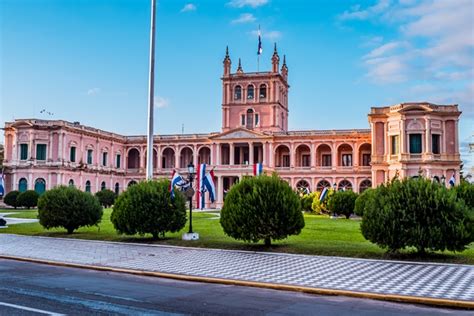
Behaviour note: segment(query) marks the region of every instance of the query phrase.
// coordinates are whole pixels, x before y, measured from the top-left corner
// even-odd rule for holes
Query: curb
[[[345,296],[359,298],[409,303],[467,309],[474,309],[474,302],[470,301],[453,300],[423,297],[409,296],[390,294],[382,294],[344,290],[318,288],[270,283],[238,280],[206,277],[158,272],[109,267],[105,266],[87,265],[46,260],[4,255],[0,255],[0,259],[4,259],[66,267],[123,273],[143,276],[147,276],[164,278],[185,281],[232,285],[263,288],[286,291],[300,292],[312,294],[334,296]]]

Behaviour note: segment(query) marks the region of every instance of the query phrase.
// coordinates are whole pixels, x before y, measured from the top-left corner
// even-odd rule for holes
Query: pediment
[[[31,122],[27,121],[15,121],[11,126],[16,128],[23,127],[31,127],[34,125]]]
[[[236,129],[216,135],[210,138],[215,139],[217,140],[220,139],[251,139],[266,138],[270,136],[264,134],[248,130],[244,128],[238,128],[240,129]]]

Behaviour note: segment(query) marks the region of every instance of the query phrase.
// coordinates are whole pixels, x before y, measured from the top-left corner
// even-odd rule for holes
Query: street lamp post
[[[188,233],[183,234],[182,239],[185,240],[198,240],[199,238],[199,234],[194,232],[193,233],[192,222],[192,209],[193,207],[192,202],[194,194],[193,184],[195,175],[196,174],[194,165],[192,162],[187,166],[188,170],[188,176],[187,180],[189,184],[188,188],[185,192],[185,196],[188,198],[189,202],[189,229]]]

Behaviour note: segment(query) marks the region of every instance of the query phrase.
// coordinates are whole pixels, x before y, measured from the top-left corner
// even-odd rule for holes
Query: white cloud
[[[344,12],[338,16],[338,19],[343,20],[365,20],[374,16],[380,14],[390,6],[390,0],[379,0],[376,4],[364,10],[361,10],[359,5],[352,6],[350,10]]]
[[[91,88],[87,90],[86,94],[90,96],[96,95],[100,93],[101,91],[101,89],[99,88]]]
[[[241,8],[247,6],[254,8],[265,5],[266,4],[270,1],[266,0],[232,0],[226,4],[230,5],[229,6],[237,8]]]
[[[269,31],[261,30],[261,35],[262,39],[267,39],[271,41],[277,40],[281,38],[282,37],[282,33],[280,31],[272,30],[274,31]],[[258,30],[253,30],[252,32],[251,30],[251,35],[255,37],[258,37]]]
[[[154,101],[154,106],[157,108],[165,108],[169,106],[170,104],[170,100],[161,96],[155,96]]]
[[[394,32],[387,32],[392,35],[390,39],[372,34],[371,39],[363,38],[361,46],[371,48],[361,59],[361,63],[367,68],[366,78],[377,84],[386,84],[403,83],[411,86],[402,97],[409,97],[413,100],[423,100],[442,103],[458,103],[463,111],[463,116],[474,117],[474,5],[472,0],[442,1],[422,0],[418,1],[400,0],[398,2],[380,1],[374,6],[363,9],[359,6],[355,6],[337,17],[339,21],[344,20],[346,24],[351,20],[368,20],[392,28]]]
[[[256,19],[253,15],[254,14],[248,13],[242,13],[238,18],[231,21],[231,23],[236,24],[251,23],[257,20]]]
[[[189,3],[185,5],[180,11],[181,12],[187,12],[196,11],[197,9],[196,5],[192,4],[193,3]]]

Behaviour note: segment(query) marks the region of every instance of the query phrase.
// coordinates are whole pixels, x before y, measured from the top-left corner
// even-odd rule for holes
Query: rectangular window
[[[370,166],[371,158],[371,154],[363,154],[362,157],[362,165],[365,166]]]
[[[108,154],[107,152],[103,152],[102,159],[102,166],[107,166],[107,162]]]
[[[399,135],[394,135],[396,136],[391,136],[391,155],[395,155],[399,154]]]
[[[440,135],[436,134],[433,134],[432,137],[432,153],[435,154],[440,154]]]
[[[255,126],[258,126],[259,124],[259,114],[255,114]]]
[[[20,144],[20,160],[27,160],[28,158],[28,144]]]
[[[121,168],[121,156],[122,155],[118,154],[116,156],[116,168]]]
[[[283,155],[282,158],[282,167],[290,167],[290,156],[288,155]]]
[[[70,162],[75,162],[76,160],[76,147],[72,146],[71,148],[70,146]]]
[[[92,149],[88,149],[87,152],[87,164],[92,164],[93,160],[93,151]]]
[[[342,157],[342,166],[347,167],[352,166],[352,154],[343,154]]]
[[[245,115],[242,114],[241,117],[241,125],[244,126],[245,124]]]
[[[413,154],[418,154],[422,153],[422,135],[420,134],[410,134],[409,139],[410,149],[410,153]]]
[[[39,160],[46,160],[46,148],[47,148],[46,144],[37,144],[36,149],[36,159]]]
[[[322,166],[325,167],[330,167],[332,164],[332,159],[331,154],[323,154],[322,157]]]
[[[311,162],[310,161],[310,155],[302,155],[302,166],[305,167],[310,167]]]

